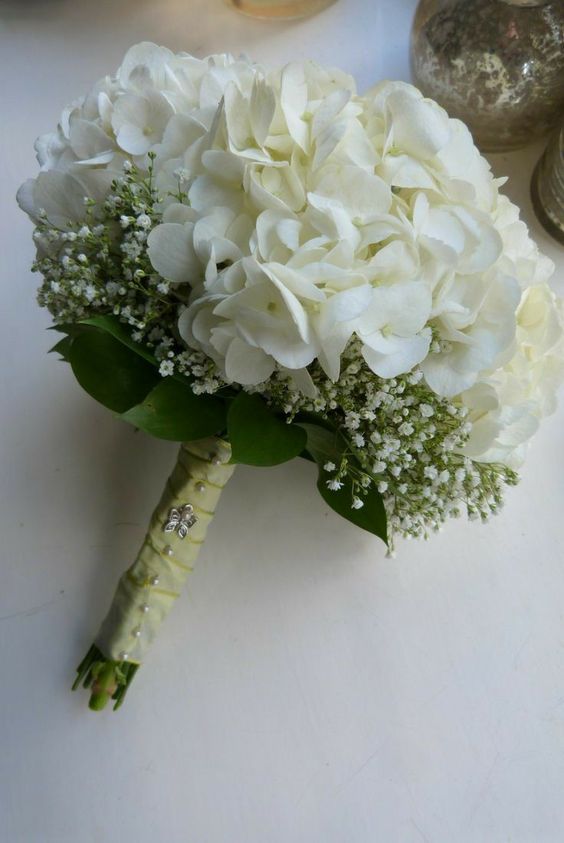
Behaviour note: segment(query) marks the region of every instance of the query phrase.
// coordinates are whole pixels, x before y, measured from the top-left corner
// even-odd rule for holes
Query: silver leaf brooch
[[[184,539],[190,530],[198,520],[191,504],[187,503],[180,507],[175,507],[171,508],[168,514],[167,520],[163,528],[165,533],[170,533],[177,532],[179,539]]]

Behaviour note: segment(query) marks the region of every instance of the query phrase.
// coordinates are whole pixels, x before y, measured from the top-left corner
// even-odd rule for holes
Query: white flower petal
[[[426,329],[416,336],[407,337],[372,335],[370,339],[370,345],[366,344],[362,346],[362,354],[370,369],[381,377],[390,378],[410,371],[426,357],[429,349],[431,338],[431,329]]]
[[[478,372],[455,366],[456,360],[452,357],[449,361],[437,354],[430,354],[421,364],[421,368],[424,374],[426,383],[434,393],[443,397],[453,397],[472,387],[476,383]]]
[[[176,283],[187,283],[194,285],[201,279],[202,267],[194,251],[193,240],[193,224],[163,223],[152,230],[148,238],[148,255],[155,270],[166,279]]]
[[[225,370],[228,381],[246,385],[252,385],[260,383],[268,379],[274,370],[275,364],[274,359],[259,348],[253,348],[239,338],[234,338],[230,344],[225,359]]]
[[[113,141],[108,136],[100,127],[90,121],[75,117],[70,120],[70,132],[69,139],[73,151],[79,160],[95,159],[101,157],[105,158],[104,163],[110,161],[113,155],[114,149]]]
[[[52,170],[41,172],[35,180],[30,180],[23,185],[18,192],[17,198],[20,205],[32,218],[37,218],[37,212],[41,210],[45,211],[48,221],[57,228],[65,229],[69,223],[82,219],[85,214],[84,198],[89,194],[77,179],[67,173]]]
[[[303,117],[307,107],[308,97],[307,85],[303,66],[296,62],[288,65],[283,69],[281,78],[280,105],[285,118],[289,134],[302,150],[307,151],[309,144],[309,128]]]
[[[259,146],[262,147],[266,141],[275,111],[276,103],[274,92],[268,84],[262,79],[255,77],[251,96],[249,112],[249,119],[251,131]]]
[[[135,156],[142,155],[150,150],[152,144],[151,141],[145,134],[142,127],[129,124],[124,124],[117,132],[116,139],[117,143],[121,149],[130,154]]]
[[[425,160],[433,157],[449,143],[451,132],[447,115],[436,103],[420,98],[410,92],[403,90],[396,90],[389,95],[386,101],[386,106],[392,116],[393,136],[394,144],[401,150],[419,160]]]
[[[312,378],[307,369],[308,368],[296,369],[288,369],[284,367],[280,367],[280,371],[289,377],[292,384],[297,390],[307,397],[314,399],[318,397],[318,390],[314,383]]]
[[[394,285],[377,287],[373,289],[371,305],[359,319],[357,330],[363,338],[368,337],[375,331],[379,331],[381,328],[399,336],[408,337],[419,332],[426,323],[431,313],[432,299],[430,290],[424,283],[416,282],[408,282]]]
[[[317,109],[314,115],[312,123],[312,134],[313,138],[317,138],[324,129],[335,122],[336,117],[340,114],[351,98],[351,91],[344,89],[338,89],[322,100]]]
[[[344,207],[354,223],[364,225],[376,220],[382,215],[387,213],[391,205],[392,195],[390,187],[380,178],[357,167],[350,165],[348,166],[330,166],[322,171],[315,188],[315,194],[334,200]]]
[[[317,321],[318,330],[322,336],[327,336],[334,330],[336,325],[356,319],[369,307],[373,299],[373,291],[370,285],[361,285],[332,295],[321,308],[321,312]],[[353,330],[351,325],[349,332],[349,337]]]
[[[189,198],[191,207],[201,213],[205,213],[215,208],[220,207],[227,208],[238,214],[242,208],[244,198],[241,194],[241,191],[217,180],[214,176],[207,174],[196,178],[189,190]]]
[[[118,78],[120,85],[127,88],[130,83],[132,75],[140,68],[146,68],[149,72],[151,77],[156,84],[162,84],[164,68],[168,62],[172,60],[174,55],[170,50],[150,42],[142,42],[130,48],[125,55],[118,73]]]

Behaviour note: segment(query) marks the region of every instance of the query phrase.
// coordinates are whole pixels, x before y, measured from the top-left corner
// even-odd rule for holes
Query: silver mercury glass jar
[[[551,235],[564,245],[564,117],[560,127],[555,133],[534,172],[531,185],[531,191],[533,206],[540,222]]]
[[[411,64],[414,81],[424,94],[435,99],[454,117],[458,117],[468,125],[478,146],[485,151],[500,151],[518,148],[543,135],[555,126],[564,107],[564,0],[420,0],[413,24],[411,42]]]

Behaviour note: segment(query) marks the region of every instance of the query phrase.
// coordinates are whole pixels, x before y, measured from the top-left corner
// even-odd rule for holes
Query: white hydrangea
[[[297,389],[315,395],[308,367],[316,360],[331,380],[338,379],[345,347],[356,337],[366,364],[380,377],[393,378],[417,368],[432,391],[467,407],[472,430],[466,451],[475,459],[515,463],[542,415],[554,409],[554,391],[563,374],[562,309],[546,283],[553,265],[539,254],[515,208],[500,192],[486,161],[479,155],[465,126],[405,82],[383,82],[360,97],[350,75],[309,62],[296,62],[270,74],[247,60],[219,54],[202,60],[144,42],[130,49],[115,77],[102,78],[85,98],[66,109],[56,132],[36,141],[41,173],[20,188],[19,202],[34,220],[45,219],[60,229],[85,217],[85,197],[97,203],[108,195],[111,183],[131,162],[146,170],[149,152],[154,159],[154,177],[162,202],[162,223],[148,233],[148,254],[155,271],[173,288],[186,284],[178,330],[186,345],[211,357],[226,381],[248,386],[260,385],[277,372],[290,372]],[[142,214],[135,224],[143,231],[151,222]]]

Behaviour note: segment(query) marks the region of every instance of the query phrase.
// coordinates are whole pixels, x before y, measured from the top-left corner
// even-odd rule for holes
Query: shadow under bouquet
[[[514,205],[503,195],[465,126],[404,82],[382,82],[360,97],[350,75],[309,62],[293,63],[273,72],[224,54],[201,59],[144,42],[130,49],[116,75],[101,79],[84,98],[66,108],[55,132],[40,137],[36,144],[41,173],[21,187],[17,200],[35,223],[36,269],[42,276],[38,302],[49,310],[63,338],[54,346],[85,390],[122,419],[152,435],[181,443],[178,458],[133,565],[124,573],[101,631],[79,668],[76,683],[91,688],[90,707],[119,706],[161,623],[175,602],[202,545],[222,491],[238,463],[267,467],[301,456],[317,464],[317,488],[331,509],[392,547],[394,536],[426,537],[452,516],[486,519],[501,507],[504,487],[517,483],[516,470],[541,417],[553,410],[564,357],[562,306],[547,284],[553,264],[540,255]]]

